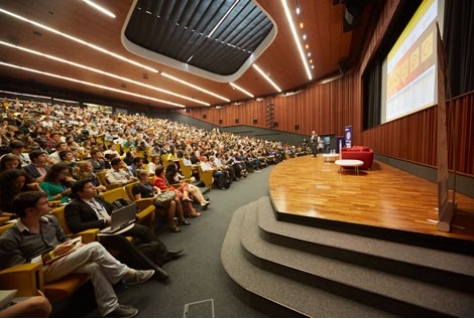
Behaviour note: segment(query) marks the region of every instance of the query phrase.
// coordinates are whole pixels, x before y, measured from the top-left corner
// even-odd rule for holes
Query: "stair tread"
[[[313,317],[339,317],[343,314],[351,313],[353,317],[393,317],[392,314],[359,303],[301,283],[292,280],[261,269],[251,264],[242,254],[240,241],[242,225],[244,221],[244,216],[247,206],[244,206],[237,210],[234,214],[222,247],[221,256],[223,265],[230,277],[245,289],[253,293],[266,298],[295,310],[305,315]]]
[[[433,249],[367,237],[325,229],[286,222],[276,220],[273,213],[273,207],[269,198],[266,196],[259,199],[259,215],[258,224],[261,230],[269,234],[273,234],[315,244],[329,246],[377,257],[395,260],[416,265],[474,277],[474,256],[470,256]]]
[[[244,214],[243,229],[241,240],[243,247],[250,253],[258,258],[291,268],[310,275],[316,276],[353,287],[419,306],[423,308],[430,309],[443,313],[447,312],[452,315],[461,317],[472,316],[474,312],[474,297],[469,294],[391,274],[359,266],[301,251],[277,245],[264,241],[259,235],[257,220],[258,215],[257,210],[262,209],[260,200],[245,206]]]

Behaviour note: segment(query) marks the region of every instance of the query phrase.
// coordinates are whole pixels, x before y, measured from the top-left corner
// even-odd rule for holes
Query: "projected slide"
[[[390,121],[420,110],[433,105],[437,104],[437,85],[436,22],[438,11],[438,5],[436,0],[429,0],[423,2],[387,57],[386,117],[386,121]]]

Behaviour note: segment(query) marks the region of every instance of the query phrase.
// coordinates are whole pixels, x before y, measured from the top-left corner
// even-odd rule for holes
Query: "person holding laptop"
[[[135,223],[131,229],[119,234],[99,234],[99,240],[106,248],[121,252],[119,258],[126,263],[139,269],[154,269],[158,280],[166,281],[169,277],[166,271],[159,266],[179,256],[183,250],[175,251],[169,250],[151,231],[148,227]],[[71,189],[71,196],[73,199],[65,208],[65,219],[68,226],[73,233],[81,232],[81,231],[94,228],[103,229],[110,226],[111,219],[110,216],[114,208],[112,204],[106,201],[99,195],[90,179],[84,179],[76,182]],[[139,245],[134,244],[127,239],[128,235],[139,241]]]
[[[43,262],[43,276],[45,283],[53,282],[73,273],[85,273],[90,275],[94,290],[99,312],[103,317],[134,317],[139,311],[133,307],[119,304],[113,285],[122,280],[127,281],[129,285],[143,283],[153,276],[155,270],[136,270],[131,268],[115,259],[99,242],[93,242],[85,245],[81,244],[75,245],[71,239],[66,236],[56,217],[50,215],[51,207],[47,194],[41,191],[27,191],[15,196],[13,203],[14,211],[19,217],[18,222],[4,233],[0,238],[0,269],[35,261]]]

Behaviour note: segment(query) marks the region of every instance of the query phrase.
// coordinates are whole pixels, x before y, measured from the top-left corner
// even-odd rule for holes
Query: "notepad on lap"
[[[0,290],[0,309],[3,309],[3,307],[11,302],[14,298],[17,292],[17,290]]]

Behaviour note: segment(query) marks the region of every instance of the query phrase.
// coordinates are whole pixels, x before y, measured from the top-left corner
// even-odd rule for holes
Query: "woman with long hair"
[[[197,212],[192,205],[192,203],[189,199],[184,201],[184,193],[179,190],[174,188],[167,180],[165,174],[165,168],[162,166],[158,166],[155,171],[154,185],[163,191],[174,191],[179,202],[180,206],[182,204],[184,215],[187,217],[197,217],[201,216],[201,213]],[[177,204],[178,206],[178,200]]]
[[[137,174],[138,179],[138,183],[132,188],[132,193],[136,201],[143,198],[155,198],[162,192],[160,188],[150,183],[150,175],[148,171],[144,170],[139,170]],[[181,204],[178,198],[176,197],[167,204],[165,205],[168,206],[163,208],[167,209],[167,214],[170,231],[175,232],[180,232],[179,228],[175,221],[175,215],[178,219],[178,225],[189,225],[189,222],[184,218],[183,211]]]
[[[43,182],[40,183],[40,186],[43,191],[48,194],[48,199],[51,201],[55,201],[59,200],[63,203],[67,203],[69,200],[69,196],[71,193],[71,185],[73,181],[74,181],[70,175],[70,167],[67,165],[62,163],[58,163],[51,166],[45,177]]]
[[[184,193],[183,200],[188,200],[193,201],[193,200],[200,204],[202,208],[206,209],[210,202],[204,198],[202,193],[199,188],[191,184],[185,182],[185,177],[179,173],[177,164],[171,161],[166,168],[166,173],[165,175],[167,180],[170,185],[179,183],[181,185],[177,189]],[[191,195],[192,199],[188,196]]]
[[[8,217],[12,219],[16,217],[13,212],[12,205],[12,201],[14,197],[23,191],[29,190],[25,187],[29,177],[27,173],[20,169],[11,169],[5,171],[0,174],[0,204],[1,216]]]
[[[73,170],[72,174],[74,179],[76,180],[87,179],[91,180],[91,181],[95,188],[98,192],[103,192],[107,191],[105,186],[100,184],[98,177],[96,175],[93,170],[93,166],[90,161],[86,160],[82,160],[84,161],[77,162]]]

